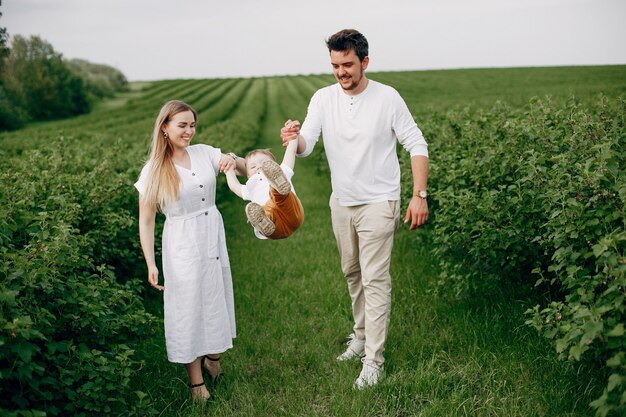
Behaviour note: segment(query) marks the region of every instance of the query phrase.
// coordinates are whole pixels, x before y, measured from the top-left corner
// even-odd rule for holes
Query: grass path
[[[243,212],[245,202],[234,199],[219,205],[225,222],[234,283],[238,333],[233,349],[223,356],[225,374],[217,386],[210,388],[213,398],[205,410],[190,404],[184,368],[166,363],[162,331],[146,343],[148,362],[144,389],[155,401],[155,408],[164,416],[480,416],[579,416],[592,415],[586,405],[598,394],[588,389],[589,379],[576,374],[586,372],[555,360],[551,347],[523,325],[524,305],[509,294],[487,294],[484,298],[451,301],[434,297],[426,291],[438,275],[435,264],[417,243],[417,232],[402,230],[397,233],[392,264],[394,283],[391,324],[386,353],[387,378],[380,386],[358,393],[350,388],[360,369],[360,362],[338,364],[334,359],[344,348],[345,336],[351,331],[352,321],[346,285],[339,268],[339,260],[331,230],[328,203],[330,184],[326,175],[318,173],[314,157],[296,160],[294,183],[305,209],[305,223],[295,235],[283,241],[262,241],[255,238]],[[284,120],[279,101],[278,85],[270,85],[268,110],[259,147],[271,147],[278,156],[283,157],[278,131]]]

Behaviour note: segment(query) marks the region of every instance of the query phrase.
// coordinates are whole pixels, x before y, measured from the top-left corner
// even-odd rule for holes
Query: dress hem
[[[221,354],[232,348],[233,346],[231,343],[230,345],[224,348],[208,351],[195,357],[190,360],[172,359],[171,360],[168,356],[168,361],[172,363],[188,364],[191,363],[197,359],[210,354]]]

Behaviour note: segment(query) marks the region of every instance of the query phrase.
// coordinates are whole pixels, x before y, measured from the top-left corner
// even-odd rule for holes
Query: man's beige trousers
[[[383,352],[388,329],[391,303],[391,277],[389,271],[395,229],[399,223],[399,201],[393,201],[345,207],[340,205],[337,199],[331,195],[330,201],[332,224],[341,260],[342,271],[346,278],[352,302],[352,309],[355,322],[354,331],[357,338],[365,341],[365,358],[382,365],[384,361]]]

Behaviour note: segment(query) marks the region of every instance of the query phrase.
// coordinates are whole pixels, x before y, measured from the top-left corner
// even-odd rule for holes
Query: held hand
[[[426,200],[418,197],[413,197],[409,204],[406,215],[404,221],[405,225],[410,222],[409,230],[412,230],[425,224],[428,219],[429,212],[428,211],[428,205]]]
[[[158,285],[158,278],[159,272],[156,266],[152,266],[148,268],[148,280],[150,284],[151,285],[156,289],[160,291],[164,291],[164,287],[160,285]]]
[[[237,178],[237,174],[236,169],[233,165],[233,167],[224,171],[223,171],[227,178],[230,176],[235,179]]]
[[[232,156],[223,154],[222,155],[218,163],[219,171],[222,172],[227,172],[227,171],[232,169],[236,169],[236,162],[234,158]]]
[[[289,141],[296,139],[299,135],[300,131],[300,122],[296,120],[295,121],[287,120],[283,128],[281,128],[281,137],[284,147],[288,146]]]

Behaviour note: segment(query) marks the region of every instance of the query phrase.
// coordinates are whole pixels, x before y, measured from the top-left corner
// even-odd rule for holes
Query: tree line
[[[38,36],[25,37],[20,35],[10,37],[5,27],[0,29],[0,131],[17,129],[29,122],[66,118],[89,112],[97,100],[128,89],[128,82],[125,76],[115,68],[78,59],[66,60],[61,54],[54,50],[53,46]]]

